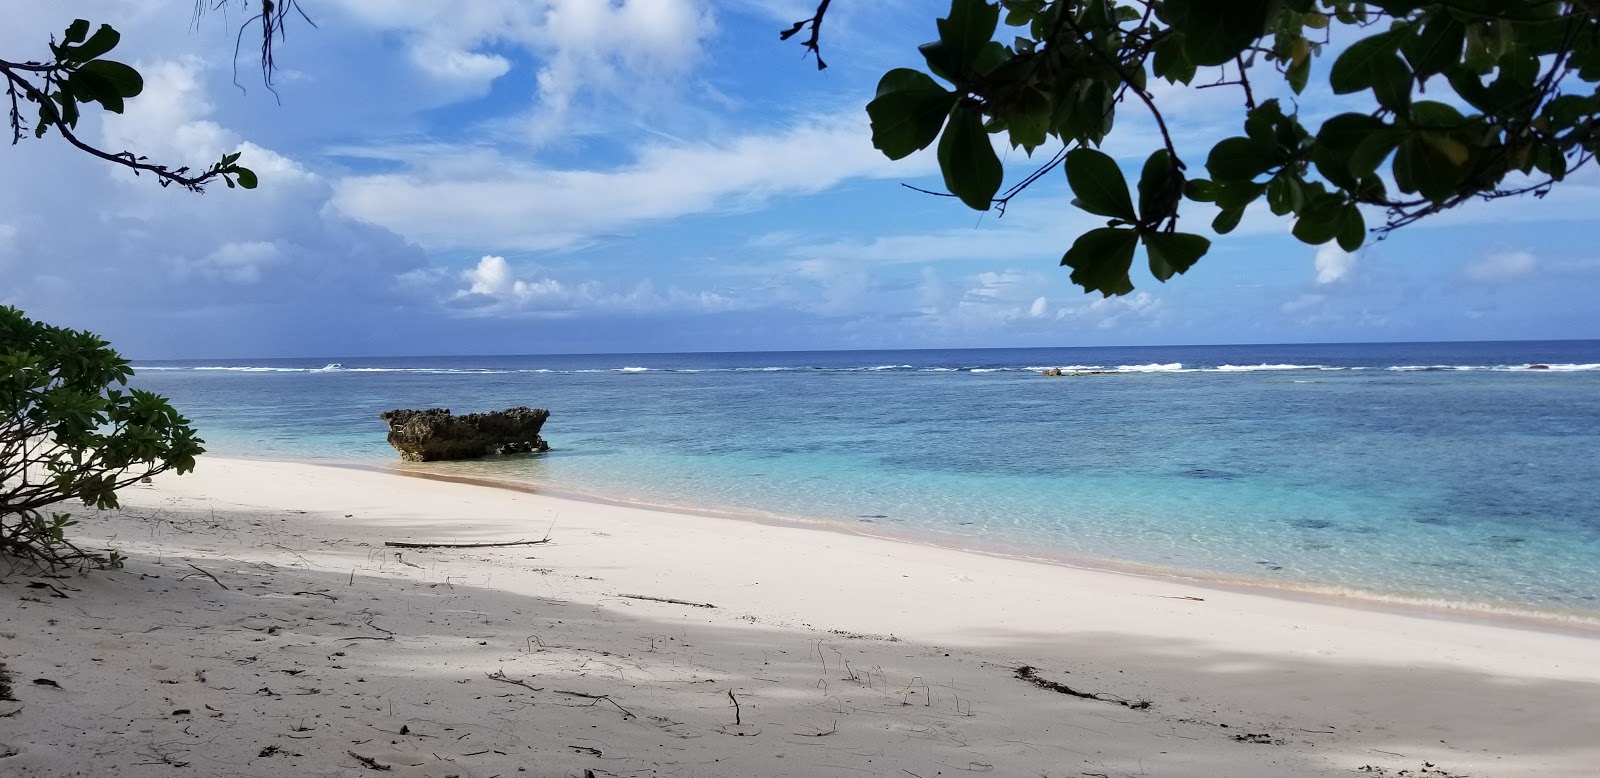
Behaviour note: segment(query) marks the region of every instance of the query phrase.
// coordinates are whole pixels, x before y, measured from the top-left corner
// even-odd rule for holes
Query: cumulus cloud
[[[451,305],[473,316],[529,316],[566,317],[593,312],[646,313],[674,310],[713,312],[742,309],[750,306],[727,295],[712,291],[687,291],[674,287],[661,291],[652,281],[642,280],[629,285],[620,286],[593,280],[563,281],[549,276],[517,271],[503,256],[490,255],[481,257],[476,265],[459,273],[459,285],[447,299]],[[436,280],[438,276],[412,273],[405,280],[424,283]]]
[[[1528,251],[1502,251],[1488,254],[1466,266],[1463,271],[1464,276],[1470,281],[1482,283],[1506,283],[1526,276],[1534,272],[1538,265],[1536,257]]]
[[[1355,267],[1357,258],[1355,254],[1343,251],[1336,243],[1331,242],[1319,246],[1315,256],[1316,283],[1320,285],[1334,284],[1347,279]]]

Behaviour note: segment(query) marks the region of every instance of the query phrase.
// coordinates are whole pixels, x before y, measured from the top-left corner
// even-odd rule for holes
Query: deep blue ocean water
[[[1060,558],[1113,560],[1222,579],[1490,607],[1600,616],[1600,341],[1541,342],[298,359],[136,362],[135,386],[163,393],[196,422],[211,451],[223,455],[361,464],[399,464],[377,415],[388,408],[441,406],[464,412],[528,405],[552,409],[543,434],[555,450],[543,456],[406,466],[431,472],[478,475],[631,501],[830,522],[973,548]],[[1087,374],[1046,378],[1046,366]]]

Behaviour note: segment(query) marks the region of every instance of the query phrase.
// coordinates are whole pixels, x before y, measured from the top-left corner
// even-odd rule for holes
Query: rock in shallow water
[[[437,408],[422,410],[398,409],[384,412],[379,416],[389,424],[388,441],[406,461],[430,461],[472,459],[490,455],[546,452],[550,447],[538,434],[549,415],[548,410],[516,407],[501,411],[454,416],[449,409]]]

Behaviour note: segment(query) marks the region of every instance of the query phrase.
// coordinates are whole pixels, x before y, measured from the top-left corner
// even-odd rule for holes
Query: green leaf
[[[124,101],[117,87],[94,71],[85,72],[81,69],[68,75],[67,86],[78,100],[84,102],[99,102],[104,109],[113,113],[123,113]]]
[[[76,19],[66,28],[63,39],[63,44],[76,44],[84,41],[88,34],[91,23],[84,19]]]
[[[981,51],[993,38],[999,20],[999,7],[982,0],[952,0],[951,10],[948,17],[937,20],[940,41],[946,48],[952,64],[961,70],[968,71],[974,70]]]
[[[256,175],[251,169],[240,167],[235,167],[234,172],[237,178],[238,185],[245,189],[256,189],[258,184],[258,179]]]
[[[1090,213],[1120,219],[1130,223],[1138,220],[1123,173],[1110,156],[1098,150],[1081,147],[1068,153],[1065,160],[1066,175],[1070,186],[1076,196],[1073,204]]]
[[[1306,244],[1319,245],[1332,240],[1339,234],[1343,216],[1344,201],[1336,195],[1326,195],[1310,203],[1302,212],[1293,229],[1294,236]]]
[[[1173,215],[1181,199],[1183,190],[1183,176],[1177,172],[1170,154],[1163,148],[1153,153],[1147,160],[1142,170],[1138,186],[1140,199],[1139,206],[1140,223],[1144,225],[1155,225]]]
[[[1063,257],[1061,264],[1074,268],[1069,280],[1084,288],[1086,293],[1100,291],[1105,297],[1127,294],[1134,288],[1129,275],[1133,257],[1139,241],[1138,235],[1134,230],[1126,228],[1097,228],[1080,235]]]
[[[1189,84],[1197,73],[1197,67],[1188,57],[1181,38],[1175,36],[1167,38],[1156,46],[1151,65],[1153,74],[1172,83]]]
[[[1364,242],[1366,234],[1364,218],[1358,206],[1353,203],[1348,203],[1341,214],[1338,227],[1337,240],[1341,249],[1347,252],[1353,252],[1359,249]]]
[[[1393,164],[1394,179],[1403,192],[1417,192],[1435,203],[1441,203],[1457,192],[1461,180],[1462,164],[1469,158],[1465,145],[1443,133],[1420,132],[1411,135],[1400,143]]]
[[[909,69],[895,69],[886,74],[880,81],[876,98],[868,104],[867,109],[871,122],[874,146],[891,159],[898,160],[930,145],[938,136],[947,116],[958,98],[956,94],[945,89],[924,73]]]
[[[1447,11],[1441,10],[1434,13],[1418,35],[1407,40],[1403,48],[1413,70],[1420,79],[1441,73],[1460,62],[1466,35],[1466,27]]]
[[[76,46],[63,46],[60,58],[67,62],[87,62],[95,59],[110,51],[119,44],[121,36],[112,26],[103,24],[83,44]]]
[[[1241,220],[1245,209],[1242,205],[1234,208],[1224,208],[1213,221],[1212,230],[1219,234],[1227,234],[1237,227]]]
[[[107,60],[94,60],[79,67],[76,72],[80,74],[86,73],[108,82],[118,95],[123,98],[131,98],[141,94],[143,87],[142,77],[134,68],[119,62]]]
[[[1359,172],[1352,170],[1352,157],[1364,141],[1388,127],[1383,121],[1366,114],[1356,113],[1344,113],[1328,119],[1318,131],[1315,144],[1312,149],[1312,159],[1320,173],[1332,183],[1346,189],[1353,189],[1361,175],[1369,174],[1376,169],[1377,163]]]
[[[1274,0],[1167,0],[1163,8],[1167,19],[1183,35],[1185,50],[1192,62],[1200,66],[1215,66],[1231,61],[1265,33],[1269,11],[1277,4]]]
[[[984,130],[981,116],[976,108],[959,103],[952,112],[938,147],[938,158],[947,189],[974,210],[988,210],[1003,180],[1003,167],[990,142],[988,133]]]
[[[1183,274],[1208,252],[1211,242],[1203,236],[1187,233],[1158,233],[1144,234],[1143,239],[1146,248],[1151,272],[1159,281],[1166,282],[1175,274]]]
[[[1272,146],[1244,137],[1231,137],[1219,142],[1211,151],[1207,160],[1207,168],[1214,179],[1251,180],[1275,165],[1275,150]]]
[[[1047,140],[1051,122],[1051,106],[1049,98],[1039,90],[1029,87],[1020,92],[1008,118],[1011,140],[1014,146],[1021,146],[1029,155],[1038,147],[1044,145]]]
[[[1192,201],[1209,203],[1215,201],[1217,197],[1217,187],[1212,181],[1205,179],[1190,179],[1185,182],[1185,196]]]
[[[1372,88],[1388,72],[1392,72],[1392,64],[1400,62],[1396,50],[1398,45],[1393,35],[1385,33],[1363,39],[1351,45],[1336,59],[1330,72],[1329,81],[1335,94],[1348,94]]]

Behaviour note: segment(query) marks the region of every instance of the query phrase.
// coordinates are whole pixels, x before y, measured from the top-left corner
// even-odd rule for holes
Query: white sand
[[[57,579],[11,574],[0,586],[0,658],[10,669],[19,703],[0,704],[1,776],[333,775],[594,776],[1247,776],[1357,775],[1594,776],[1600,764],[1600,640],[1593,635],[1433,618],[1202,587],[1178,581],[1011,560],[840,533],[635,509],[356,470],[206,458],[199,472],[130,491],[125,514],[87,517],[77,536],[108,540],[131,557],[125,569]],[[555,518],[552,543],[515,548],[386,550],[384,540],[475,542],[541,538]],[[1104,700],[1077,699],[1015,678],[1018,666]],[[625,593],[715,604],[713,609],[626,598]]]

